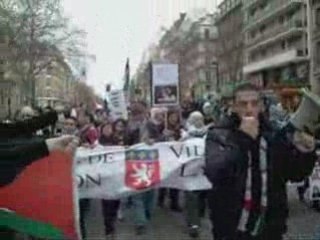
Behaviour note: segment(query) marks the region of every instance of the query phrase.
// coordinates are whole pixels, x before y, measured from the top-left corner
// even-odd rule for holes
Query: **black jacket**
[[[34,117],[30,119],[22,121],[18,121],[10,123],[0,123],[0,140],[3,139],[8,140],[6,139],[22,138],[20,137],[30,136],[38,130],[40,130],[48,126],[55,124],[58,118],[57,113],[54,111],[49,111],[49,112],[39,115],[41,116]]]
[[[47,126],[55,123],[57,119],[57,115],[55,111],[51,111],[47,113],[33,118],[29,120],[13,122],[14,123],[0,123],[0,186],[3,186],[12,182],[15,178],[26,166],[39,159],[48,155],[49,153],[45,140],[32,137],[27,137],[32,135],[32,133]]]
[[[8,184],[13,181],[18,174],[27,166],[33,162],[48,155],[49,154],[47,146],[44,140],[32,138],[27,141],[16,141],[0,142],[0,187]]]
[[[160,142],[165,140],[165,136],[163,134],[164,127],[161,123],[161,125],[157,125],[155,124],[151,121],[147,121],[143,127],[141,131],[142,136],[146,135],[149,139],[152,139],[157,142]]]
[[[208,133],[206,141],[206,162],[205,173],[213,186],[210,198],[210,203],[212,210],[212,218],[215,234],[222,239],[234,239],[242,210],[245,190],[248,166],[248,150],[254,152],[252,166],[253,186],[256,185],[252,191],[254,204],[259,205],[261,194],[261,184],[260,171],[257,165],[259,157],[259,141],[254,140],[242,132],[238,130],[239,120],[235,118],[222,128],[212,128]],[[307,153],[302,153],[295,147],[291,141],[294,130],[292,126],[288,126],[280,131],[273,132],[268,123],[261,118],[260,125],[261,126],[260,132],[262,137],[267,141],[267,148],[268,190],[267,194],[268,198],[268,205],[266,215],[266,221],[265,230],[283,234],[286,230],[286,220],[288,216],[288,208],[286,188],[286,184],[288,180],[299,181],[310,174],[313,168],[316,157],[315,152]],[[251,212],[249,219],[254,219],[257,213]]]

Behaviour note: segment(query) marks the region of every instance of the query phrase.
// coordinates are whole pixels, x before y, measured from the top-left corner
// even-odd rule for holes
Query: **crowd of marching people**
[[[62,140],[65,146],[78,137],[80,146],[92,148],[99,144],[105,146],[129,146],[142,142],[150,145],[163,141],[181,141],[192,138],[205,138],[206,144],[205,164],[204,168],[206,176],[212,184],[212,189],[207,191],[187,191],[183,193],[176,189],[152,189],[125,199],[101,201],[107,239],[115,239],[117,219],[122,217],[122,205],[129,206],[133,213],[133,220],[136,235],[144,235],[148,229],[148,224],[153,216],[155,204],[163,208],[168,197],[171,211],[184,213],[186,226],[190,237],[197,238],[201,230],[201,219],[209,215],[213,228],[214,240],[280,240],[286,231],[286,221],[288,217],[288,207],[286,191],[286,182],[291,181],[301,181],[311,173],[316,158],[314,137],[309,133],[299,131],[289,124],[284,127],[278,128],[271,125],[269,108],[261,100],[260,92],[254,86],[247,84],[236,89],[232,99],[228,99],[221,104],[217,104],[209,99],[200,103],[189,100],[183,102],[180,106],[161,108],[149,108],[144,102],[133,102],[128,109],[129,115],[128,119],[114,119],[105,108],[91,111],[82,105],[56,115],[49,109],[46,113],[40,114],[29,108],[23,109],[20,114],[21,122],[37,118],[36,115],[46,116],[33,125],[19,126],[20,138],[23,134],[45,136],[49,150],[52,144],[50,137],[54,137],[56,148]],[[82,237],[86,239],[85,219],[90,208],[90,199],[80,199],[80,223]],[[72,140],[62,139],[66,135],[76,137]],[[15,123],[3,123],[5,127]],[[182,193],[185,201],[180,201]]]
[[[82,108],[75,111],[73,116],[66,114],[61,118],[61,134],[75,134],[80,137],[80,145],[85,147],[92,148],[98,144],[104,146],[129,146],[143,142],[151,145],[157,142],[166,141],[181,141],[195,137],[204,137],[213,122],[212,109],[210,102],[205,102],[199,110],[189,102],[186,109],[182,109],[178,107],[166,108],[152,108],[149,110],[145,104],[141,102],[136,102],[130,105],[129,120],[121,119],[113,119],[108,113],[103,110],[99,110],[92,114]],[[155,205],[157,201],[159,207],[164,207],[167,194],[170,199],[170,210],[177,212],[182,212],[182,208],[180,204],[179,190],[173,189],[161,189],[158,191],[154,190],[150,190],[131,197],[129,199],[115,200],[102,200],[102,206],[105,229],[105,234],[112,239],[115,232],[115,223],[119,214],[121,215],[121,204],[129,205],[133,213],[133,218],[136,234],[141,235],[146,232],[148,224],[152,217]],[[185,216],[187,225],[191,236],[196,237],[199,235],[200,227],[200,221],[205,215],[207,191],[202,191],[198,192],[185,192]],[[80,199],[80,221],[82,237],[86,237],[85,219],[90,207],[90,199]],[[186,118],[182,118],[183,114]]]

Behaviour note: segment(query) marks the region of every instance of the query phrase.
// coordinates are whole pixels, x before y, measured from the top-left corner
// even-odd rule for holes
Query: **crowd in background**
[[[150,144],[162,141],[175,141],[184,140],[193,137],[203,137],[206,133],[209,127],[214,122],[213,111],[213,107],[210,102],[198,103],[189,100],[184,102],[181,107],[157,108],[150,108],[143,102],[133,102],[128,109],[129,116],[128,119],[117,119],[113,118],[108,109],[87,109],[84,104],[59,113],[56,119],[49,115],[43,115],[44,110],[36,110],[29,107],[23,107],[16,115],[16,120],[24,120],[33,118],[40,115],[47,116],[42,120],[46,127],[44,128],[37,126],[34,132],[29,131],[28,135],[43,138],[55,137],[65,135],[73,135],[79,137],[81,146],[91,148],[99,144],[105,146],[130,146],[142,142]],[[133,213],[133,218],[136,234],[139,235],[146,233],[148,223],[152,217],[156,201],[159,207],[165,207],[166,198],[169,197],[171,210],[177,212],[182,212],[181,200],[181,194],[179,190],[173,189],[161,189],[158,191],[152,190],[139,194],[128,199],[110,200],[103,200],[102,205],[105,227],[105,232],[106,236],[113,237],[115,230],[115,223],[119,214],[121,215],[121,205],[130,206]],[[206,191],[200,191],[198,192],[186,192],[184,201],[185,203],[185,219],[191,236],[197,237],[199,233],[200,223],[200,219],[205,216],[206,202]],[[90,207],[90,199],[81,199],[79,204],[80,208],[80,223],[82,236],[85,240],[86,234],[85,219]]]
[[[28,136],[37,136],[43,138],[55,137],[65,135],[74,135],[80,139],[80,146],[92,148],[99,144],[105,146],[130,146],[142,142],[149,144],[164,141],[181,141],[191,138],[202,138],[206,136],[209,130],[221,122],[226,123],[233,118],[232,99],[224,99],[219,102],[208,99],[197,103],[191,99],[186,99],[180,106],[161,108],[149,107],[143,102],[132,102],[128,108],[128,119],[114,118],[107,109],[87,109],[84,104],[59,113],[57,119],[49,115],[41,120],[45,127],[39,124],[31,131],[27,131]],[[162,208],[165,207],[167,197],[169,201],[169,208],[173,211],[182,213],[185,217],[185,221],[190,237],[197,238],[201,230],[201,219],[207,215],[208,203],[208,197],[212,205],[214,198],[206,191],[184,191],[183,196],[183,201],[181,201],[182,192],[175,189],[154,189],[135,195],[127,199],[109,200],[102,200],[102,208],[107,239],[114,239],[117,218],[122,218],[122,208],[127,206],[131,209],[136,235],[144,235],[148,229],[148,224],[153,216],[155,204]],[[85,219],[90,208],[90,199],[80,199],[80,224],[82,237],[86,240],[86,232]],[[16,119],[24,120],[42,115],[41,111],[25,107],[16,115]],[[270,119],[270,107],[265,100],[262,115]],[[232,238],[219,238],[220,233],[214,232],[216,239],[234,239]],[[209,216],[213,222],[215,216]],[[224,209],[229,208],[221,203]],[[208,176],[213,176],[213,170]],[[215,175],[211,181],[216,181]],[[224,192],[218,192],[223,196]],[[224,221],[224,217],[220,221]]]

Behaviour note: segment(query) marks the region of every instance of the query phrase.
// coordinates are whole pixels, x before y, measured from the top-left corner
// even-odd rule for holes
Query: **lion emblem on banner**
[[[154,185],[158,184],[160,181],[160,171],[159,154],[158,150],[128,150],[125,154],[126,162],[125,167],[126,165],[125,182],[126,186],[133,189],[138,190],[149,188]]]

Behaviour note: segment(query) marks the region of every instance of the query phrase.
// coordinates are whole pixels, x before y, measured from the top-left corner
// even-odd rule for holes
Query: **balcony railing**
[[[316,25],[313,29],[313,38],[315,39],[319,39],[320,37],[320,25]]]
[[[274,68],[287,65],[288,63],[305,61],[308,60],[308,56],[306,52],[302,49],[290,49],[283,52],[279,52],[278,54],[269,55],[261,59],[255,61],[249,62],[243,69],[243,73],[247,74],[260,71],[267,69]]]
[[[304,0],[278,0],[271,2],[269,6],[264,10],[263,11],[259,11],[255,16],[248,18],[245,22],[245,31],[246,31],[252,28],[253,26],[258,25],[270,19],[276,14],[280,13],[287,10],[289,8],[298,4],[304,3]]]
[[[247,41],[247,47],[252,47],[260,43],[265,42],[271,38],[276,39],[277,36],[280,36],[280,34],[288,32],[294,30],[301,30],[306,28],[303,21],[300,19],[296,19],[287,22],[283,25],[273,28],[270,27],[268,31],[264,33],[259,35],[258,37],[252,38]]]
[[[244,8],[249,8],[255,4],[261,1],[262,0],[245,0],[244,3]]]

